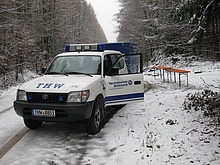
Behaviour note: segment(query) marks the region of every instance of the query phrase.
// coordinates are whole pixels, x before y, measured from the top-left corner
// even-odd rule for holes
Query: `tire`
[[[103,126],[103,111],[104,109],[103,104],[100,98],[96,99],[96,100],[94,104],[92,113],[91,118],[90,118],[85,121],[85,125],[87,133],[93,135],[97,134],[98,133],[99,133]]]
[[[23,119],[26,126],[27,127],[31,129],[35,129],[39,128],[42,124],[44,122],[40,121],[39,121],[31,119],[24,119],[26,118]]]

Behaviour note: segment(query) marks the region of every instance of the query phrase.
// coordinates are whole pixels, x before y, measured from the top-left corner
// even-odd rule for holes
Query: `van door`
[[[142,62],[142,54],[118,55],[120,54],[109,54],[104,57],[104,74],[103,72],[105,79],[105,95],[106,93],[105,102],[106,106],[114,105],[125,104],[133,102],[142,101],[144,100],[144,90]]]

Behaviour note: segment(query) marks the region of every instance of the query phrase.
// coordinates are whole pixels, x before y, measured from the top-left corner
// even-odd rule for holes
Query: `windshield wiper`
[[[93,77],[91,74],[79,72],[68,72],[64,73],[65,75],[74,74],[81,74],[86,75],[92,77]]]
[[[47,75],[58,75],[59,74],[69,76],[65,74],[60,72],[48,72],[44,74]]]

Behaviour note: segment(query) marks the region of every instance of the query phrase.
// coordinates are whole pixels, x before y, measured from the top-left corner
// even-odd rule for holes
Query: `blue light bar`
[[[108,43],[90,44],[67,44],[65,50],[67,52],[87,51],[98,51],[113,50],[121,52],[123,54],[130,54],[137,53],[137,49],[135,44],[123,42],[118,42],[114,43]]]
[[[70,52],[85,51],[98,51],[98,44],[66,44],[65,50],[66,52]]]
[[[65,51],[68,52],[70,51],[70,44],[66,44]]]

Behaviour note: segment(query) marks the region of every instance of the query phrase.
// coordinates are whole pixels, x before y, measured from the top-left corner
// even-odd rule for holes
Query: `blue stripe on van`
[[[105,100],[106,104],[115,103],[126,102],[140,100],[144,100],[144,93],[136,93],[132,94],[126,94],[122,95],[110,96],[106,97]]]

